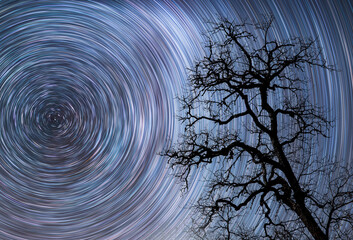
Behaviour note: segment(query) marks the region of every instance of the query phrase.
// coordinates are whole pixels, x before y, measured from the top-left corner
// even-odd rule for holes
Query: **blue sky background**
[[[330,139],[321,139],[315,150],[327,161],[339,161],[352,168],[353,146],[352,136],[353,76],[353,5],[351,1],[308,0],[298,1],[228,1],[224,0],[214,1],[39,1],[0,1],[0,239],[187,239],[187,227],[193,214],[190,207],[197,199],[204,188],[203,179],[208,175],[199,171],[193,172],[190,191],[182,194],[178,182],[172,178],[165,158],[157,155],[175,139],[182,128],[176,119],[178,104],[175,98],[182,93],[187,81],[187,69],[204,54],[203,46],[204,34],[210,27],[207,21],[216,21],[221,16],[238,21],[245,19],[251,22],[261,21],[265,15],[272,14],[275,18],[273,34],[280,41],[292,36],[316,38],[328,63],[336,66],[339,71],[331,72],[324,69],[308,68],[304,74],[308,79],[308,89],[314,103],[329,110],[328,117],[335,120]],[[251,226],[257,223],[249,217],[243,220]]]

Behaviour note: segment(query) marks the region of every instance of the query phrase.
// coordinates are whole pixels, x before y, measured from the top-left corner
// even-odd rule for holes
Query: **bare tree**
[[[214,164],[218,166],[209,179],[207,190],[197,204],[196,209],[204,217],[196,222],[199,233],[208,229],[220,239],[246,239],[236,228],[236,220],[238,215],[254,208],[259,210],[264,230],[263,237],[270,239],[344,239],[353,236],[353,225],[352,210],[353,196],[352,175],[347,169],[316,158],[314,145],[320,136],[326,137],[332,122],[325,118],[325,111],[312,104],[306,90],[307,82],[305,75],[306,68],[316,68],[333,69],[321,58],[321,52],[315,40],[294,37],[284,41],[277,41],[271,30],[272,19],[259,24],[237,23],[224,19],[215,24],[207,43],[205,57],[196,63],[189,76],[191,90],[184,96],[180,97],[182,108],[180,118],[185,127],[185,132],[180,136],[180,140],[162,154],[167,157],[177,176],[183,180],[187,189],[190,173],[196,168],[204,168]],[[243,169],[243,173],[239,175],[239,168]],[[321,185],[317,181],[326,182]]]

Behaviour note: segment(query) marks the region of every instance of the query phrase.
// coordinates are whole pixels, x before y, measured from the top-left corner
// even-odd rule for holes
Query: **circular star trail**
[[[204,175],[199,171],[193,172],[189,192],[180,195],[180,186],[172,176],[165,159],[157,154],[177,138],[181,126],[176,117],[179,107],[175,97],[184,92],[187,81],[187,68],[203,55],[203,33],[210,28],[208,21],[216,21],[221,16],[239,20],[259,21],[266,13],[275,16],[273,34],[279,40],[293,36],[317,38],[325,59],[340,71],[334,72],[317,69],[307,69],[304,74],[310,79],[308,86],[313,102],[330,110],[329,114],[336,122],[330,138],[323,140],[316,150],[324,157],[331,156],[348,166],[352,164],[353,142],[351,135],[353,94],[352,90],[353,8],[349,1],[225,1],[0,1],[0,235],[0,239],[189,239],[187,228],[193,213],[189,208],[197,199],[204,187]],[[244,219],[250,226],[258,223],[249,217]]]

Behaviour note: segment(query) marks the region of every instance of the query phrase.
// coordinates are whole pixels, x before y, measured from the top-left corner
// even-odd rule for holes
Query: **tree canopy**
[[[217,163],[219,167],[208,181],[208,187],[194,208],[204,216],[195,223],[197,235],[206,239],[207,231],[213,233],[213,239],[252,239],[249,233],[244,235],[235,226],[238,216],[251,207],[260,209],[264,231],[262,237],[270,239],[347,239],[353,235],[353,220],[352,216],[353,191],[352,174],[344,167],[328,163],[317,157],[314,146],[320,136],[327,137],[332,123],[326,117],[326,110],[313,104],[307,91],[307,78],[304,73],[306,68],[315,67],[333,70],[323,59],[316,40],[293,37],[283,41],[278,41],[271,30],[273,18],[263,22],[254,24],[244,22],[239,24],[226,19],[214,24],[205,47],[206,55],[196,62],[189,75],[190,90],[179,99],[182,107],[179,118],[185,128],[178,141],[163,153],[175,169],[175,175],[183,180],[187,188],[190,172],[194,169]],[[323,182],[325,189],[317,190],[318,180]],[[240,175],[236,169],[243,165],[244,172]],[[284,211],[286,216],[277,215],[278,210]],[[216,39],[211,36],[222,36]]]

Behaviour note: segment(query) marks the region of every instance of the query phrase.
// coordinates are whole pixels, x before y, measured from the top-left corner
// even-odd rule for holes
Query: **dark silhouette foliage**
[[[346,168],[325,159],[318,159],[315,151],[318,138],[327,136],[332,123],[325,116],[327,112],[312,104],[306,90],[307,84],[305,73],[306,68],[321,68],[333,70],[323,59],[315,40],[294,37],[284,41],[277,41],[271,29],[273,18],[258,24],[243,23],[239,24],[225,19],[215,24],[206,46],[206,54],[190,71],[189,79],[191,91],[179,98],[183,108],[179,117],[185,127],[185,132],[181,134],[179,141],[162,154],[168,157],[177,177],[184,181],[187,189],[190,173],[196,168],[203,168],[216,163],[219,168],[213,172],[208,180],[208,187],[194,209],[203,217],[195,220],[193,229],[197,238],[206,239],[209,233],[211,239],[257,239],[253,230],[238,227],[238,220],[252,209],[256,209],[256,216],[260,216],[260,223],[264,230],[261,238],[270,239],[349,239],[353,234],[353,217],[352,213],[353,193],[352,175]],[[238,169],[244,169],[240,175]]]

